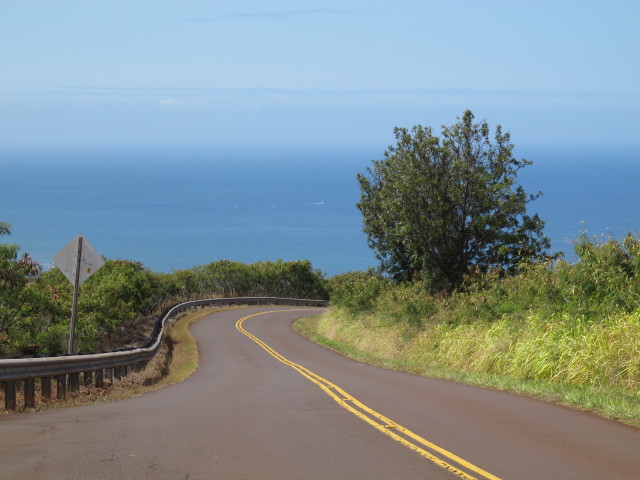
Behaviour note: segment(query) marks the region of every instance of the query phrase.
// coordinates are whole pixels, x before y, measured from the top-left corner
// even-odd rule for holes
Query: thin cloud
[[[303,10],[294,10],[274,12],[258,12],[236,13],[224,14],[206,18],[197,18],[187,19],[186,22],[193,23],[200,23],[217,22],[229,20],[240,20],[255,19],[276,20],[287,19],[297,17],[314,17],[348,15],[353,13],[352,11],[340,9],[307,9]]]
[[[640,93],[580,92],[543,92],[508,90],[437,88],[415,89],[394,88],[334,89],[310,88],[241,88],[152,86],[144,87],[122,87],[70,85],[45,91],[0,92],[0,104],[12,103],[35,104],[53,103],[60,104],[87,105],[97,103],[132,106],[141,105],[153,105],[163,109],[214,109],[251,110],[275,107],[282,108],[310,107],[329,108],[352,106],[364,107],[381,106],[418,106],[459,105],[526,106],[541,104],[563,106],[576,106],[637,108],[640,103]]]
[[[175,96],[200,94],[201,95],[251,95],[255,96],[266,95],[284,95],[349,96],[360,95],[417,96],[426,95],[449,96],[493,96],[516,97],[553,97],[576,98],[603,97],[615,98],[640,99],[640,92],[619,92],[593,91],[577,92],[555,91],[508,90],[486,89],[451,88],[333,88],[329,89],[319,88],[236,87],[185,87],[153,86],[119,87],[84,85],[66,85],[48,92],[61,92],[94,95],[138,95],[143,94],[166,95],[165,100],[169,103],[178,101]]]
[[[175,108],[196,109],[201,107],[205,105],[203,101],[192,99],[183,100],[179,100],[175,98],[170,97],[168,98],[163,98],[157,101],[158,105],[163,108]]]
[[[173,98],[168,98],[157,101],[159,102],[157,103],[162,106],[175,106],[184,105],[184,102],[179,101]]]

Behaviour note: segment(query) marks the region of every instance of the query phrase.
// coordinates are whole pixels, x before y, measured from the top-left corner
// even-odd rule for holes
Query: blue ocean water
[[[348,154],[338,158],[327,153],[304,151],[217,151],[197,150],[112,149],[94,151],[52,150],[3,152],[0,182],[0,219],[13,225],[10,239],[43,264],[50,264],[53,255],[77,234],[83,234],[97,251],[109,258],[136,260],[155,271],[168,271],[206,264],[219,258],[244,262],[309,259],[315,267],[330,275],[374,265],[374,258],[361,231],[361,220],[355,205],[359,195],[354,175],[362,165]]]
[[[553,252],[564,252],[566,260],[577,261],[573,248],[574,241],[584,232],[589,238],[606,239],[610,236],[621,240],[627,233],[640,234],[640,152],[636,149],[617,147],[575,147],[532,148],[520,155],[535,163],[521,171],[518,178],[528,193],[543,192],[542,196],[530,204],[530,211],[538,213],[545,222],[545,234],[551,239]]]
[[[355,174],[364,171],[372,159],[382,155],[355,149],[271,149],[180,149],[126,148],[72,150],[60,148],[0,150],[0,220],[12,224],[12,236],[0,240],[14,242],[40,262],[49,266],[55,253],[78,234],[83,234],[97,250],[108,258],[137,260],[153,270],[167,272],[224,259],[245,262],[308,259],[328,276],[377,265],[361,230],[361,216],[355,205],[360,195]],[[630,150],[530,149],[520,154],[536,163],[522,171],[520,179],[528,191],[542,190],[544,195],[530,205],[547,222],[546,233],[552,240],[552,249],[564,251],[571,260],[572,242],[585,229],[588,235],[622,235],[640,230],[640,156]]]

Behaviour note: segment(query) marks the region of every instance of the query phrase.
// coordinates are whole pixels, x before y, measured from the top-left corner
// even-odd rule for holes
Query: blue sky
[[[393,126],[450,124],[468,107],[492,125],[503,124],[517,146],[594,145],[640,147],[640,3],[635,0],[591,1],[425,1],[281,1],[127,0],[95,1],[3,0],[0,4],[0,147],[19,146],[236,145],[349,146],[381,151],[393,141]]]

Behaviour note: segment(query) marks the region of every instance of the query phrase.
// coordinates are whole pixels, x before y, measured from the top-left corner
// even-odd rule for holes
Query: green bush
[[[284,262],[280,260],[273,262],[259,262],[251,264],[222,260],[188,270],[177,271],[170,275],[171,290],[186,297],[191,296],[229,297],[260,296],[323,299],[328,299],[327,282],[322,273],[312,268],[311,261],[300,261]]]
[[[88,280],[80,286],[78,305],[76,331],[76,342],[79,352],[89,352],[100,348],[102,340],[113,334],[121,323],[134,321],[138,316],[149,314],[157,309],[159,293],[162,283],[158,275],[148,270],[139,263],[120,260],[110,260]],[[65,351],[72,300],[72,286],[57,268],[45,273],[25,290],[31,300],[26,302],[21,316],[22,336],[13,339],[13,348],[28,352],[51,355],[61,353]]]
[[[353,314],[365,312],[374,309],[382,292],[393,287],[391,281],[372,271],[365,272],[350,272],[330,278],[328,284],[330,297],[333,304],[346,310]]]
[[[110,260],[80,287],[75,337],[78,352],[87,352],[108,349],[116,335],[122,335],[123,324],[135,330],[137,319],[159,312],[169,304],[191,299],[236,296],[267,296],[324,299],[328,298],[327,281],[319,271],[313,271],[310,261],[282,262],[261,262],[249,265],[225,260],[169,274],[154,273],[138,262]],[[72,285],[57,268],[46,272],[29,286],[25,279],[25,268],[16,257],[17,249],[12,247],[6,268],[0,268],[0,282],[12,275],[12,289],[5,288],[0,295],[0,356],[54,355],[66,352],[72,297]]]

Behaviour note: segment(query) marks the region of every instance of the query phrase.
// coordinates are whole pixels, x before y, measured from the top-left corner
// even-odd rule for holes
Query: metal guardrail
[[[280,305],[322,307],[328,306],[330,302],[323,300],[316,300],[262,297],[237,297],[189,301],[175,305],[159,318],[153,333],[147,343],[141,347],[103,353],[58,356],[54,357],[0,359],[0,382],[3,382],[5,391],[5,410],[16,410],[16,384],[20,381],[24,382],[25,408],[35,407],[35,379],[40,378],[42,399],[46,401],[51,398],[51,378],[55,379],[57,383],[56,394],[58,399],[65,399],[67,384],[72,392],[79,391],[80,381],[79,376],[82,372],[85,386],[104,387],[104,376],[111,380],[118,379],[127,374],[129,368],[140,369],[157,353],[162,343],[166,323],[174,316],[194,309],[221,306],[244,305]]]

